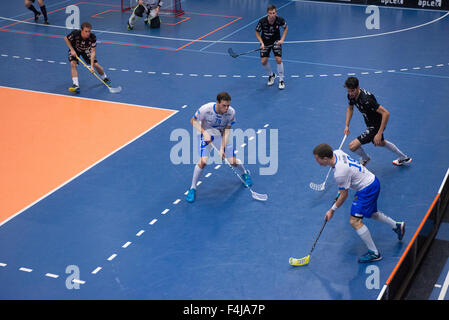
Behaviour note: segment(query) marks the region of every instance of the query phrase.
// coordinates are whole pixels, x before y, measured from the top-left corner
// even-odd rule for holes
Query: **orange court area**
[[[174,110],[137,106],[111,102],[0,87],[0,148],[1,152],[0,163],[0,225],[71,179],[149,130],[175,113]]]

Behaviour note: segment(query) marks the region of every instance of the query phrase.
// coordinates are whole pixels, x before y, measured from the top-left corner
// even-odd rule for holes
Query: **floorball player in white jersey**
[[[198,150],[200,159],[194,169],[191,187],[186,197],[186,201],[191,203],[195,201],[196,195],[196,187],[203,170],[207,164],[210,151],[212,149],[211,142],[219,150],[222,158],[226,158],[230,164],[238,168],[241,172],[241,176],[247,186],[251,186],[252,182],[248,171],[244,167],[241,161],[236,158],[232,145],[228,143],[231,128],[235,121],[235,110],[230,106],[231,98],[227,92],[220,92],[216,98],[216,102],[206,103],[198,109],[191,120],[191,123],[198,132],[202,134],[199,137],[200,141]]]
[[[354,199],[352,203],[350,215],[350,223],[360,237],[366,245],[368,249],[367,253],[359,258],[359,262],[366,263],[381,260],[382,257],[375,244],[367,227],[362,221],[363,218],[370,218],[387,224],[396,232],[399,240],[402,240],[405,232],[405,222],[397,222],[377,209],[377,201],[380,191],[380,183],[376,176],[365,167],[342,151],[338,150],[333,151],[332,147],[324,143],[314,147],[313,153],[316,160],[321,166],[331,166],[336,183],[339,189],[339,197],[332,207],[326,213],[325,218],[329,221],[332,217],[334,213],[344,202],[348,196],[348,190],[351,189],[356,191]]]

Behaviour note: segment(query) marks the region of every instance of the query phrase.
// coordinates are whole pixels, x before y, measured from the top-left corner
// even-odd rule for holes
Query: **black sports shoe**
[[[396,228],[392,230],[398,235],[398,240],[402,240],[403,237],[405,233],[405,222],[396,222]]]
[[[40,12],[36,12],[38,13],[35,13],[34,21],[37,22],[39,17],[40,15],[41,17],[41,13]]]

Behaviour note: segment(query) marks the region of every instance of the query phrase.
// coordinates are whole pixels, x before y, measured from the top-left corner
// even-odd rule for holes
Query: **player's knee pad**
[[[138,5],[134,10],[134,14],[139,17],[143,17],[143,15],[145,11],[145,7],[142,5]]]

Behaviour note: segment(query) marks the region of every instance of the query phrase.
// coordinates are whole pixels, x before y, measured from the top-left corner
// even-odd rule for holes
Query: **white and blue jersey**
[[[344,190],[351,189],[356,191],[356,192],[351,209],[351,215],[361,218],[365,217],[370,218],[373,212],[377,212],[377,200],[380,190],[380,184],[376,176],[363,166],[356,160],[352,159],[349,155],[340,150],[335,150],[334,154],[336,158],[336,163],[332,168],[335,180],[340,190]]]
[[[222,135],[226,127],[231,127],[235,122],[235,111],[230,105],[226,113],[222,114],[217,113],[215,109],[216,102],[211,102],[206,104],[205,104],[198,109],[194,115],[194,119],[200,122],[203,129],[207,131],[211,136],[213,140],[214,145],[220,150]],[[211,147],[210,145],[206,145],[203,139],[203,134],[199,135],[200,143],[199,156],[202,157],[208,156],[210,151]],[[234,156],[234,152],[231,144],[228,143],[225,149],[226,157],[229,158]]]

